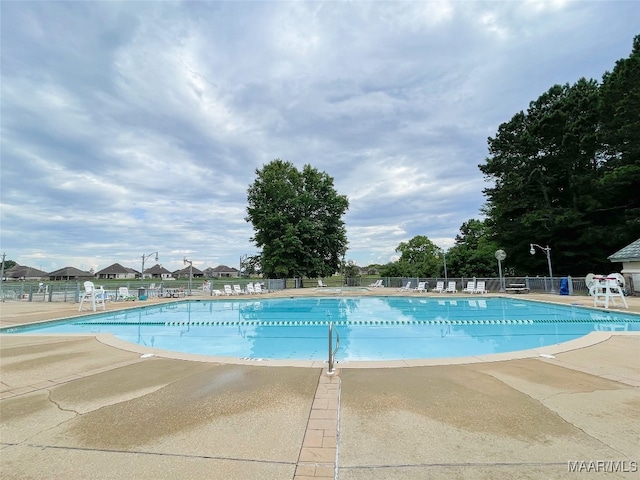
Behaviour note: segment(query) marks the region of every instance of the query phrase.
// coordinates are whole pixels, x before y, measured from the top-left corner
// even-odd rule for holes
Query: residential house
[[[94,279],[94,274],[90,272],[80,270],[74,267],[65,267],[56,271],[48,273],[49,280],[64,280],[68,281],[70,280],[81,281],[89,281]]]
[[[216,278],[240,278],[240,271],[237,269],[223,265],[220,265],[214,268],[208,268],[203,272],[207,277]]]
[[[9,280],[39,280],[46,279],[50,276],[48,273],[32,267],[22,266],[17,264],[12,267],[4,272],[4,279]]]
[[[174,280],[172,273],[165,268],[158,264],[157,264],[152,267],[147,269],[143,273],[143,278],[149,278],[165,280]]]
[[[97,279],[135,279],[138,273],[133,269],[124,267],[118,263],[115,263],[97,272],[95,275]]]
[[[621,273],[625,279],[626,287],[628,291],[637,293],[640,292],[640,239],[637,240],[626,246],[608,257],[611,262],[618,262],[624,264]]]
[[[189,267],[189,266],[180,270],[174,271],[172,275],[176,278],[189,278],[190,270],[194,278],[200,278],[204,277],[204,273],[196,267]]]

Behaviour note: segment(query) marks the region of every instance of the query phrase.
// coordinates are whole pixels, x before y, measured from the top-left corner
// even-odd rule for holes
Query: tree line
[[[550,248],[556,275],[584,275],[590,272],[607,273],[616,268],[606,257],[640,237],[640,34],[633,38],[630,56],[617,61],[611,72],[605,72],[601,81],[581,78],[573,84],[554,85],[509,120],[499,126],[495,136],[488,138],[488,157],[478,166],[489,185],[483,191],[487,201],[480,212],[484,218],[467,220],[461,226],[453,247],[446,251],[432,243],[426,235],[419,235],[396,246],[399,260],[382,265],[370,265],[369,269],[383,276],[402,277],[434,277],[443,275],[445,260],[450,277],[493,276],[498,272],[494,253],[499,249],[506,250],[505,271],[511,275],[545,275],[547,271],[546,255],[529,255],[531,243]],[[241,272],[248,275],[259,273],[268,278],[306,278],[325,277],[340,271],[354,277],[359,269],[354,262],[345,259],[348,245],[343,217],[349,206],[348,198],[335,190],[332,177],[308,165],[299,170],[290,162],[277,159],[256,170],[256,179],[247,192],[247,221],[253,224],[254,234],[251,239],[260,250],[259,254],[243,259]],[[16,262],[6,260],[5,269]]]
[[[383,276],[404,277],[430,277],[443,275],[445,261],[451,277],[494,276],[497,272],[496,249],[506,250],[505,271],[511,275],[546,275],[547,269],[546,254],[529,254],[531,243],[550,248],[556,275],[584,275],[590,272],[607,273],[615,268],[606,257],[640,237],[640,37],[634,37],[631,56],[617,61],[611,72],[605,72],[601,82],[581,78],[573,84],[555,85],[499,127],[495,136],[488,138],[488,157],[478,167],[489,184],[483,191],[487,201],[480,211],[483,219],[470,219],[462,224],[453,247],[446,252],[431,242],[427,236],[419,235],[397,246],[398,260],[382,265],[370,265],[369,269]],[[332,177],[307,165],[299,172],[291,163],[278,159],[256,171],[256,180],[248,189],[247,221],[253,224],[255,235],[251,238],[262,251],[245,263],[246,273],[260,272],[269,277],[320,277],[346,270],[355,275],[355,263],[344,260],[348,243],[342,217],[349,207],[348,199],[334,190]]]
[[[530,104],[528,110],[519,112],[499,127],[495,136],[488,139],[489,157],[478,167],[492,185],[484,190],[487,201],[483,209],[489,234],[496,243],[512,254],[510,263],[518,273],[545,273],[545,255],[532,256],[528,253],[531,242],[551,247],[555,269],[561,275],[582,275],[592,272],[608,273],[616,267],[606,257],[640,237],[640,34],[634,38],[632,52],[628,58],[617,61],[612,71],[604,74],[601,82],[582,78],[572,85],[555,85]]]
[[[462,224],[453,247],[446,251],[432,243],[426,235],[419,235],[396,246],[399,260],[382,265],[369,265],[370,270],[389,277],[435,277],[444,275],[445,260],[450,277],[493,276],[497,273],[496,249],[506,250],[505,271],[511,275],[547,275],[547,262],[544,254],[530,255],[531,243],[550,248],[556,276],[611,272],[616,268],[606,257],[640,237],[640,34],[633,39],[630,57],[618,60],[611,71],[604,73],[601,81],[581,78],[573,84],[554,85],[509,120],[499,126],[495,136],[488,138],[488,157],[478,166],[489,185],[483,191],[486,201],[480,212],[483,219],[470,219]],[[252,239],[261,252],[244,260],[241,269],[247,275],[258,273],[270,278],[306,278],[325,277],[340,271],[354,277],[359,269],[353,262],[345,259],[348,243],[343,217],[350,205],[347,197],[337,192],[329,175],[308,165],[299,170],[290,162],[277,159],[256,170],[256,179],[247,192],[247,222],[252,223],[254,231]],[[4,268],[8,268],[15,262],[7,260]]]

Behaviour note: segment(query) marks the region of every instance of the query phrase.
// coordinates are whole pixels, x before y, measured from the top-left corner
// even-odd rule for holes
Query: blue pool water
[[[307,360],[326,360],[328,353],[328,326],[331,321],[340,338],[340,347],[336,355],[337,361],[411,359],[468,356],[515,351],[560,343],[583,336],[594,330],[640,330],[640,316],[571,306],[562,306],[517,299],[495,298],[480,299],[456,298],[378,297],[324,298],[243,299],[218,301],[186,301],[47,323],[37,326],[5,328],[1,332],[12,334],[112,333],[122,340],[158,349],[206,355],[244,358]]]

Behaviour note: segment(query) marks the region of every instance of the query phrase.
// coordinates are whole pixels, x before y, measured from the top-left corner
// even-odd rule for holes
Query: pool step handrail
[[[332,376],[335,372],[334,369],[335,355],[339,348],[340,339],[338,331],[336,329],[336,346],[333,350],[333,342],[332,338],[333,334],[333,321],[330,321],[328,326],[329,330],[328,335],[328,352],[329,356],[328,361],[328,369],[327,374]]]

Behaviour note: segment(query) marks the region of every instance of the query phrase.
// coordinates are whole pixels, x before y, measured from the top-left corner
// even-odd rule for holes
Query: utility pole
[[[5,261],[6,253],[3,253],[2,256],[1,266],[0,273],[0,299],[3,303],[4,301],[4,296],[2,288],[2,284],[4,280],[4,273]]]

